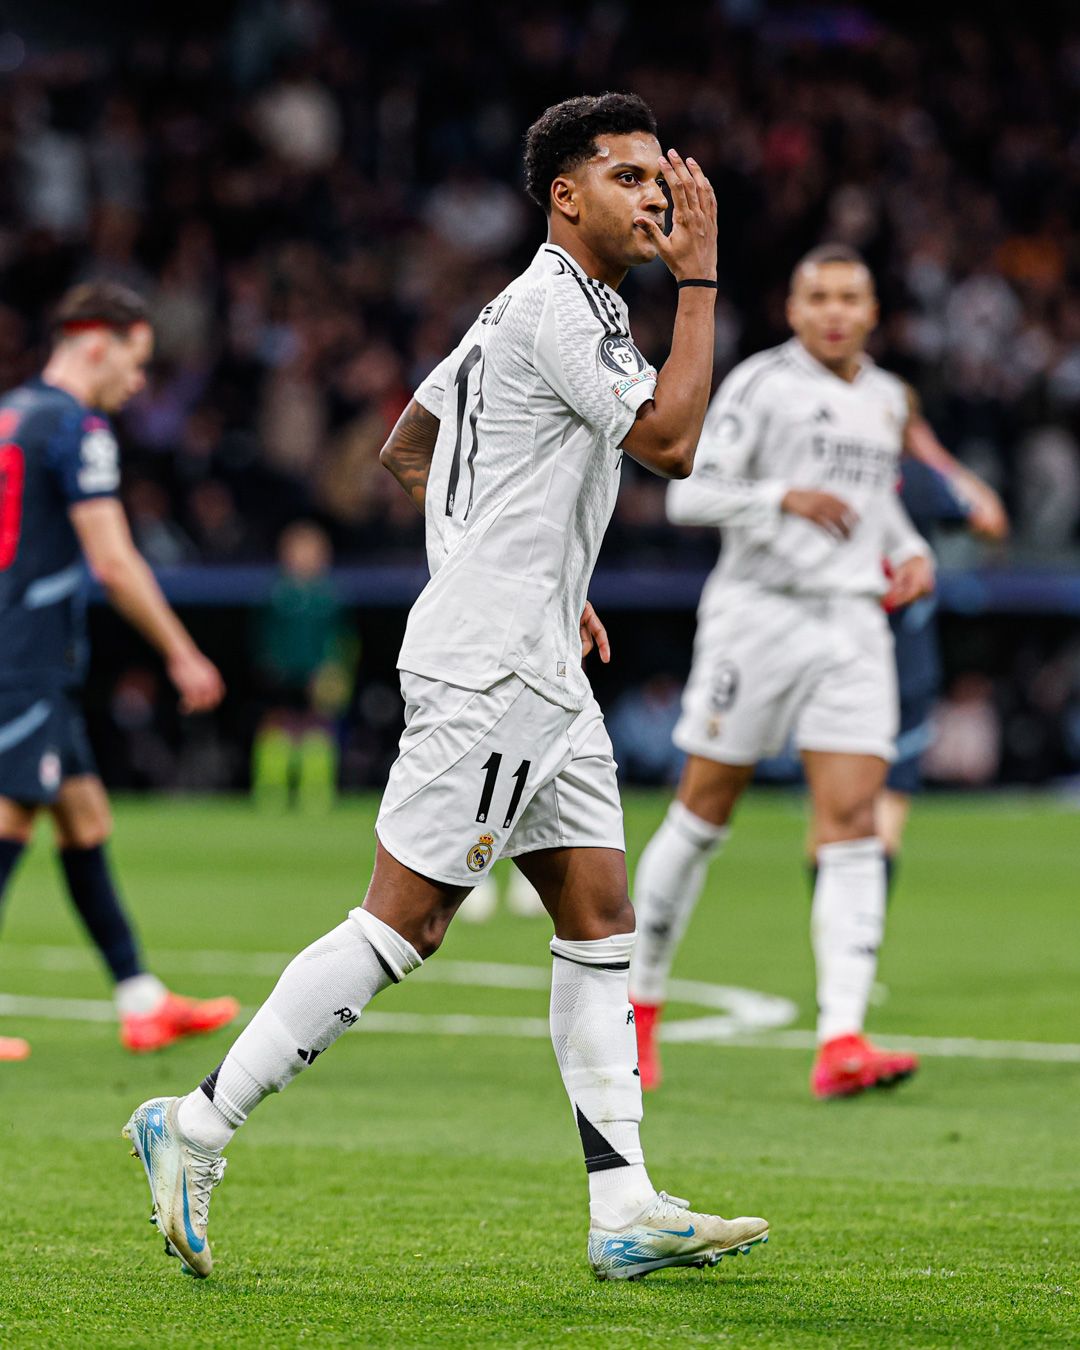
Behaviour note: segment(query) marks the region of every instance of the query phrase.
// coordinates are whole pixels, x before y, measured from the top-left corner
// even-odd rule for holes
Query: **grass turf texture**
[[[585,1182],[579,1147],[549,1044],[533,1040],[353,1032],[238,1136],[210,1217],[217,1271],[207,1283],[183,1279],[149,1224],[145,1178],[118,1136],[130,1108],[151,1094],[186,1091],[224,1055],[227,1031],[147,1058],[124,1055],[109,1024],[4,1018],[0,1030],[30,1036],[34,1057],[0,1069],[0,1346],[692,1346],[951,1346],[1080,1344],[1076,1147],[1080,1066],[928,1057],[917,1080],[894,1093],[823,1105],[809,1099],[807,1051],[687,1045],[667,1047],[665,1089],[648,1099],[643,1136],[654,1181],[706,1208],[768,1215],[774,1228],[771,1245],[710,1272],[664,1271],[636,1284],[596,1284],[584,1260]],[[880,972],[891,993],[871,1019],[880,1033],[1076,1042],[1080,955],[1075,939],[1077,814],[1035,799],[918,803]],[[244,803],[120,801],[114,857],[151,955],[192,949],[293,952],[333,925],[359,897],[370,867],[374,801],[352,801],[324,820],[258,818]],[[802,806],[792,798],[765,796],[748,802],[696,916],[676,974],[784,994],[799,1003],[798,1027],[813,1027],[807,888],[801,870]],[[79,969],[48,972],[31,947],[83,944],[60,890],[44,832],[8,892],[0,987],[7,994],[104,999],[107,987],[88,949]],[[542,991],[447,987],[418,979],[383,994],[372,1010],[545,1017]],[[548,924],[501,916],[482,928],[455,924],[442,951],[446,958],[547,966]],[[273,975],[178,974],[163,956],[159,972],[185,993],[235,992],[249,1006],[269,992]],[[632,861],[665,807],[662,795],[635,795],[626,804]]]

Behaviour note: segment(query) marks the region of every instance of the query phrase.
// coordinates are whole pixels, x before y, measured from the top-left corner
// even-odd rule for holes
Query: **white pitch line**
[[[57,999],[40,997],[0,994],[0,1016],[25,1017],[39,1019],[73,1021],[116,1022],[116,1012],[112,1001],[68,998]]]
[[[787,1027],[798,1018],[798,1006],[789,999],[753,990],[696,981],[672,980],[669,985],[670,999],[706,1008],[723,1015],[702,1019],[669,1022],[676,1040],[726,1039],[736,1035]],[[411,979],[458,986],[546,991],[550,988],[550,969],[505,963],[462,961],[442,958],[425,963]],[[156,970],[172,974],[213,974],[225,976],[277,976],[292,958],[283,952],[197,951],[157,951],[153,957]],[[0,947],[0,968],[13,955],[12,965],[17,968],[36,967],[56,974],[93,969],[97,963],[87,948],[66,946]]]
[[[1063,1063],[1080,1063],[1080,1044],[1011,1041],[953,1037],[938,1038],[914,1036],[909,1037],[879,1036],[874,1034],[874,1043],[886,1049],[907,1050],[929,1057],[958,1058]],[[814,1050],[818,1044],[813,1031],[787,1030],[756,1035],[739,1034],[722,1039],[724,1044],[740,1047],[803,1050]],[[706,1038],[680,1036],[673,1039],[703,1042]]]
[[[797,1006],[789,1000],[756,991],[675,979],[669,987],[673,999],[718,1011],[723,1015],[673,1020],[664,1025],[662,1036],[669,1043],[728,1045],[747,1048],[806,1051],[814,1048],[817,1040],[810,1030],[785,1029],[798,1015]],[[408,1034],[512,1037],[542,1039],[549,1035],[547,1018],[368,1011],[358,1024],[369,1031]],[[883,1046],[910,1049],[926,1056],[1052,1063],[1080,1063],[1080,1045],[951,1037],[880,1038]],[[546,991],[550,983],[550,970],[522,965],[443,960],[427,964],[412,978],[462,986]],[[221,951],[156,952],[157,968],[175,973],[275,975],[290,961],[286,953]],[[112,1003],[105,1000],[52,998],[0,994],[0,1016],[108,1023],[116,1020]],[[56,971],[83,971],[96,964],[86,948],[43,946],[10,947],[0,948],[0,964]],[[255,1009],[244,1008],[241,1015],[248,1018]]]
[[[547,1018],[485,1016],[468,1014],[369,1013],[362,1014],[358,1027],[369,1032],[388,1033],[545,1039],[550,1035]],[[928,1057],[984,1059],[988,1060],[1080,1064],[1080,1044],[982,1040],[969,1038],[875,1037],[876,1042],[889,1048],[906,1048]],[[753,1049],[809,1051],[816,1047],[816,1037],[811,1030],[790,1030],[777,1032],[718,1034],[706,1025],[715,1019],[693,1019],[670,1025],[663,1040]],[[113,1005],[108,1000],[58,999],[0,994],[0,1016],[106,1023],[116,1020]],[[252,1007],[241,1008],[241,1020],[246,1020],[256,1010]],[[691,1034],[699,1028],[707,1034]]]

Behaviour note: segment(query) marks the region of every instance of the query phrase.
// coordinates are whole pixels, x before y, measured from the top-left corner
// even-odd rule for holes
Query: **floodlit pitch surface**
[[[217,1271],[205,1284],[183,1278],[149,1224],[145,1180],[119,1136],[130,1108],[149,1095],[187,1090],[224,1055],[228,1031],[140,1060],[122,1053],[103,1014],[106,986],[61,896],[44,835],[12,885],[0,959],[0,1032],[27,1034],[35,1052],[26,1064],[0,1065],[0,1345],[9,1346],[691,1346],[951,1346],[1080,1344],[1080,1230],[1076,1139],[1080,1136],[1080,815],[1041,798],[921,802],[913,820],[880,975],[889,992],[871,1022],[884,1037],[921,1037],[927,1053],[919,1078],[897,1091],[832,1105],[812,1102],[807,1090],[813,1000],[806,883],[801,870],[802,807],[795,798],[757,796],[741,812],[727,855],[716,865],[676,970],[683,979],[741,987],[793,1001],[794,1021],[725,1045],[692,1040],[667,1047],[665,1088],[648,1100],[644,1139],[654,1181],[700,1206],[770,1217],[769,1247],[708,1272],[669,1271],[635,1284],[596,1284],[585,1262],[585,1177],[567,1104],[544,1032],[548,923],[500,916],[484,928],[455,924],[444,948],[446,980],[429,971],[380,997],[359,1025],[284,1095],[265,1104],[229,1151],[229,1171],[210,1212]],[[249,1006],[265,996],[283,959],[334,924],[360,896],[369,871],[374,801],[362,799],[321,820],[260,818],[243,802],[121,801],[114,850],[120,876],[161,974],[185,993],[235,993]],[[665,807],[660,794],[628,800],[630,855],[636,857]],[[719,1016],[696,1001],[672,1006],[672,1025]]]

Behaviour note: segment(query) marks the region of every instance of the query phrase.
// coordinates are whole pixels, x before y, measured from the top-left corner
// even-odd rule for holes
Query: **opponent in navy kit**
[[[112,884],[103,847],[110,830],[109,805],[94,762],[78,700],[88,656],[84,606],[85,558],[118,609],[162,652],[186,710],[214,708],[224,692],[218,672],[196,648],[133,546],[116,493],[120,479],[117,443],[108,418],[142,387],[153,340],[143,301],[124,287],[92,282],[68,293],[57,311],[54,349],[43,375],[0,397],[0,899],[43,806],[52,813],[61,862],[73,901],[113,975],[123,1043],[131,1050],[156,1049],[182,1035],[219,1026],[236,1015],[235,999],[196,1002],[172,994],[142,966],[135,939]],[[0,1059],[22,1059],[30,1052],[22,1039],[2,1038]]]
[[[932,593],[888,615],[894,643],[900,711],[895,757],[886,779],[886,789],[911,795],[921,786],[920,757],[931,741],[930,717],[941,685],[941,660],[936,628],[937,599]],[[908,514],[920,532],[928,536],[938,523],[966,523],[970,511],[941,475],[921,463],[908,462],[903,465],[900,497]]]
[[[889,614],[894,641],[899,699],[899,727],[895,752],[876,811],[877,825],[888,865],[888,884],[892,885],[912,796],[921,789],[920,759],[932,740],[931,715],[941,687],[942,673],[936,620],[937,602],[931,594]],[[976,535],[991,542],[1001,542],[1008,534],[1009,522],[999,495],[973,472],[954,458],[941,444],[921,410],[916,392],[908,387],[908,418],[905,434],[900,497],[910,517],[921,533],[927,534],[937,525],[963,525]]]
[[[96,772],[73,694],[83,680],[87,659],[83,588],[84,566],[78,540],[66,510],[72,504],[114,494],[119,481],[116,441],[106,418],[85,407],[71,394],[37,378],[0,399],[0,626],[0,791],[19,802],[54,802],[62,777]]]

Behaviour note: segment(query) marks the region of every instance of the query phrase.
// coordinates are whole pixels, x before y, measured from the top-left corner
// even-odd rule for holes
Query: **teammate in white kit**
[[[709,409],[692,476],[668,489],[668,514],[675,523],[722,527],[723,551],[700,600],[693,664],[674,738],[688,756],[675,802],[638,864],[634,896],[640,934],[630,973],[643,1085],[659,1083],[656,1033],[672,958],[703,886],[708,864],[727,838],[729,819],[759,760],[779,751],[793,731],[812,795],[817,866],[812,925],[817,974],[819,1050],[810,1082],[816,1096],[846,1096],[908,1078],[918,1066],[914,1056],[880,1051],[861,1035],[885,920],[885,860],[875,829],[874,806],[893,755],[898,713],[892,639],[881,602],[904,605],[933,587],[931,552],[905,514],[895,491],[908,407],[904,384],[875,366],[863,349],[878,316],[872,277],[857,253],[843,246],[825,245],[809,253],[794,270],[787,311],[795,338],[738,365],[723,382]]]
[[[362,908],[295,959],[220,1067],[186,1098],[158,1098],[139,1106],[125,1128],[144,1164],[167,1248],[199,1276],[212,1269],[205,1227],[210,1193],[225,1168],[221,1150],[259,1101],[285,1086],[354,1023],[371,998],[433,955],[464,896],[500,855],[514,856],[555,921],[550,1031],[585,1153],[590,1195],[589,1260],[601,1278],[631,1278],[668,1265],[709,1264],[767,1238],[765,1220],[702,1215],[652,1187],[640,1147],[641,1092],[627,982],[635,923],[627,892],[622,822],[610,743],[582,666],[583,654],[606,637],[585,598],[596,555],[613,507],[623,451],[665,477],[687,476],[709,401],[716,266],[716,200],[695,161],[661,155],[652,111],[634,95],[572,99],[547,110],[527,134],[527,187],[549,216],[548,238],[527,270],[486,306],[460,344],[419,388],[381,455],[424,515],[431,579],[411,612],[399,660],[407,723],[379,812],[375,870]],[[661,256],[680,286],[670,357],[659,374],[636,351],[617,289],[628,268]],[[662,174],[672,192],[674,225],[665,237]]]

